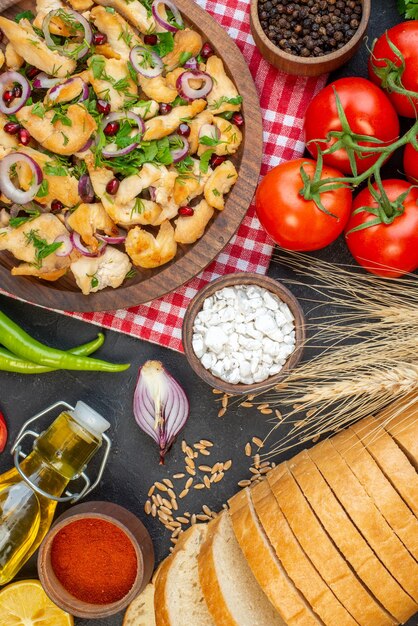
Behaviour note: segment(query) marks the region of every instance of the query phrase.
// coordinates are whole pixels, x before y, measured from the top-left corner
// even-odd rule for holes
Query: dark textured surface
[[[159,561],[169,552],[168,532],[157,522],[144,514],[143,507],[148,489],[154,481],[183,470],[183,455],[178,441],[168,456],[165,469],[158,465],[158,457],[153,443],[135,424],[131,409],[133,392],[139,365],[149,358],[162,360],[171,373],[183,384],[191,402],[191,416],[184,433],[186,440],[193,443],[204,437],[216,443],[208,460],[212,464],[219,460],[233,459],[233,466],[224,479],[212,490],[194,491],[184,501],[184,510],[199,511],[204,503],[217,510],[237,489],[237,481],[247,477],[249,463],[244,454],[244,445],[254,435],[264,436],[270,428],[267,417],[249,409],[230,410],[222,420],[217,417],[218,407],[210,388],[196,376],[188,365],[183,355],[113,332],[106,331],[106,343],[98,353],[101,357],[116,361],[131,361],[132,367],[122,374],[106,374],[59,372],[34,377],[0,373],[0,405],[9,423],[11,443],[23,422],[34,413],[61,398],[73,404],[79,399],[86,401],[108,418],[112,425],[113,450],[101,484],[91,499],[112,501],[127,507],[143,521],[151,534]],[[12,300],[0,296],[0,307],[37,338],[60,348],[66,348],[92,339],[98,330],[93,326]],[[374,0],[369,36],[371,40],[399,19],[395,9],[395,0]],[[339,75],[365,74],[367,53],[365,47]],[[320,254],[329,260],[350,261],[343,242],[339,241]],[[122,614],[112,618],[88,621],[76,620],[76,626],[122,626]],[[7,450],[0,458],[0,472],[11,466],[10,443]],[[273,264],[269,273],[278,278],[285,276],[284,269]],[[21,572],[20,577],[34,576],[37,572],[33,563]],[[418,621],[415,617],[407,625],[418,626]],[[396,165],[391,164],[391,171],[396,171]],[[302,303],[308,316],[310,311]],[[294,292],[298,297],[304,293]]]

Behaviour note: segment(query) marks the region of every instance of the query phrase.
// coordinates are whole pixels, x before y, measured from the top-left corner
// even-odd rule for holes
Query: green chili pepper
[[[56,370],[23,359],[17,356],[6,349],[0,346],[0,371],[5,371],[26,374],[38,374],[50,372]],[[88,356],[94,352],[104,344],[104,337],[103,333],[99,333],[95,340],[71,349],[68,352],[75,355],[82,356]]]
[[[58,369],[86,371],[120,372],[125,370],[131,365],[127,364],[115,364],[100,360],[83,356],[79,356],[60,350],[48,347],[33,338],[2,312],[0,310],[0,343],[22,359],[54,369]]]

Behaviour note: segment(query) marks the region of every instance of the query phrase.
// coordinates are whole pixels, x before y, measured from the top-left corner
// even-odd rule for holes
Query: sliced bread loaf
[[[180,538],[175,550],[171,556],[164,561],[157,574],[155,582],[155,595],[154,599],[156,626],[213,626],[214,623],[207,608],[199,582],[198,565],[197,559],[201,546],[207,535],[208,528],[207,524],[196,524],[183,533]]]
[[[308,452],[336,496],[368,543],[395,578],[416,603],[418,596],[418,565],[394,533],[355,476],[333,445],[331,439],[317,445]],[[417,604],[414,611],[418,610]]]
[[[287,467],[285,473],[279,477],[272,471],[268,476],[269,484],[289,525],[304,551],[313,564],[320,575],[330,588],[338,599],[360,626],[390,626],[393,622],[389,615],[378,605],[373,597],[358,578],[320,523]]]
[[[411,394],[392,404],[377,415],[377,419],[384,427],[387,432],[392,436],[414,466],[418,471],[418,391]]]
[[[126,611],[123,622],[123,626],[156,626],[154,614],[154,585],[150,582],[140,595],[133,600]]]
[[[275,610],[259,586],[247,563],[235,537],[229,514],[225,511],[209,524],[207,538],[201,549],[198,559],[200,582],[206,602],[216,626],[286,626],[284,622]]]
[[[321,474],[305,450],[289,461],[289,467],[308,501],[323,525],[349,563],[381,604],[395,618],[396,622],[404,622],[410,617],[414,610],[415,604],[380,561],[351,520],[339,502]]]
[[[283,567],[295,585],[310,604],[315,612],[327,626],[355,626],[357,623],[334,595],[305,554],[287,522],[273,494],[267,481],[263,481],[250,491],[255,510],[264,529]]]
[[[296,588],[283,568],[258,519],[248,489],[244,489],[236,494],[229,502],[231,519],[236,538],[247,561],[257,581],[272,604],[285,621],[288,626],[323,626],[323,622],[315,615],[303,596]]]
[[[382,427],[377,420],[372,417],[368,417],[353,425],[352,428],[357,435],[371,454],[385,475],[405,501],[416,516],[418,517],[418,475],[406,456],[392,438]]]
[[[382,514],[385,519],[414,558],[418,560],[418,520],[382,472],[370,454],[358,438],[353,430],[349,429],[332,438],[333,444],[345,460],[352,471]]]

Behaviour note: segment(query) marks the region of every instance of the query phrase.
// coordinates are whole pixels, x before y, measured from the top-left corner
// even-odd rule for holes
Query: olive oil
[[[21,462],[20,467],[27,478],[40,489],[53,496],[59,497],[65,490],[69,481],[82,471],[101,445],[103,432],[109,427],[109,423],[98,414],[80,401],[73,412],[64,412],[59,415],[47,430],[36,439],[33,451]],[[0,586],[10,581],[38,547],[51,525],[57,502],[36,492],[14,468],[0,476]]]

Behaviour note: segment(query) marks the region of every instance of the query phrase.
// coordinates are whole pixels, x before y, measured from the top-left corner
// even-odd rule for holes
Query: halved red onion
[[[188,154],[190,146],[188,140],[184,137],[177,134],[174,134],[169,137],[172,141],[174,140],[179,143],[183,143],[181,147],[176,147],[170,150],[171,155],[173,160],[173,163],[177,163],[185,158]]]
[[[41,72],[34,78],[33,83],[33,87],[37,89],[50,89],[50,88],[60,84],[63,80],[61,78],[57,78],[49,77],[45,72]]]
[[[169,0],[153,0],[151,8],[154,18],[158,23],[161,26],[165,29],[171,32],[176,32],[179,28],[183,28],[184,24],[183,19],[180,12],[174,3]],[[172,24],[166,19],[161,16],[158,9],[162,6],[170,10],[174,17],[175,21],[178,25],[178,27]]]
[[[221,134],[219,129],[216,125],[207,123],[202,125],[199,131],[199,140],[203,137],[207,137],[216,141],[220,139]]]
[[[82,201],[83,202],[88,204],[94,202],[95,197],[95,193],[91,181],[89,174],[83,174],[80,178],[78,184],[78,193]]]
[[[89,50],[93,35],[91,27],[88,21],[84,16],[69,8],[61,9],[61,8],[48,12],[43,20],[42,29],[47,46],[52,50],[56,50],[65,56],[74,56],[74,48],[71,50],[68,46],[67,42],[62,46],[56,44],[53,40],[49,28],[50,22],[53,17],[60,17],[63,11],[68,14],[81,25],[84,31],[84,36],[82,41],[86,43],[83,47],[79,41],[79,43],[73,42],[69,44],[80,48],[75,56],[77,60],[85,56]]]
[[[73,231],[70,236],[72,244],[78,251],[82,253],[82,255],[90,258],[94,258],[100,256],[104,253],[107,243],[102,241],[101,244],[96,252],[93,252],[87,247],[82,243],[79,233]]]
[[[118,245],[124,243],[126,239],[126,233],[123,234],[121,230],[119,230],[119,236],[110,236],[103,234],[95,234],[96,238],[107,243],[108,244],[114,245]]]
[[[210,75],[205,72],[198,70],[188,70],[180,75],[177,79],[176,84],[176,89],[181,97],[187,100],[192,100],[206,97],[212,89],[213,85],[213,81]],[[190,80],[201,80],[203,84],[198,90],[190,86]]]
[[[63,244],[55,251],[56,256],[61,257],[65,257],[69,256],[73,249],[73,244],[70,235],[64,234],[56,237],[53,243],[59,243]]]
[[[82,83],[82,86],[80,95],[78,99],[78,103],[85,100],[89,98],[89,88],[87,84],[79,77],[72,77],[62,83],[54,85],[50,90],[48,96],[49,100],[53,101],[56,100],[63,88],[79,79]]]
[[[20,204],[25,204],[34,199],[39,189],[43,179],[42,171],[38,164],[33,159],[27,155],[19,152],[15,152],[7,155],[0,161],[0,185],[2,193],[13,202]],[[31,168],[33,181],[29,189],[26,191],[16,188],[10,177],[10,168],[19,162],[24,162]]]
[[[21,74],[15,71],[7,71],[0,75],[0,111],[5,114],[14,114],[24,106],[31,93],[31,89],[29,81]],[[4,92],[8,89],[10,89],[13,83],[18,83],[22,90],[22,94],[20,97],[16,97],[10,104],[10,106],[7,106],[3,99]]]
[[[186,61],[183,66],[183,67],[187,69],[198,70],[199,68],[199,66],[196,57],[192,57]]]
[[[135,122],[138,129],[138,134],[142,137],[145,131],[145,124],[141,117],[132,112],[112,112],[101,120],[101,129],[103,130],[109,122],[119,121],[129,119]],[[113,142],[106,145],[101,154],[106,158],[112,158],[116,156],[124,156],[130,153],[138,146],[138,142],[134,142],[126,147],[124,148],[118,148],[116,143]]]
[[[164,65],[162,60],[153,50],[137,45],[130,52],[130,61],[135,70],[140,74],[148,78],[153,78],[160,75],[163,71]]]

